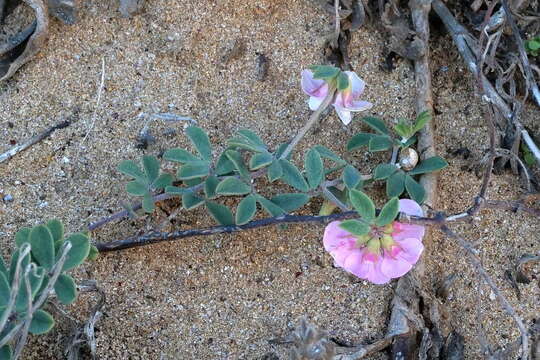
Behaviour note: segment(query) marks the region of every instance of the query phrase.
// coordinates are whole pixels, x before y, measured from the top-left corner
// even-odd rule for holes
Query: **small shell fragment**
[[[406,148],[400,152],[400,156],[399,163],[402,169],[406,171],[409,171],[413,169],[417,164],[419,159],[418,154],[415,150],[410,148]]]

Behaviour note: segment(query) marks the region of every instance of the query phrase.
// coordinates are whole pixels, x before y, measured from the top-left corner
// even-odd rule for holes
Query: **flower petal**
[[[340,118],[344,125],[348,125],[352,120],[351,112],[349,111],[348,110],[336,105],[334,105],[336,112],[339,118]]]
[[[317,110],[320,105],[324,100],[324,97],[315,97],[311,96],[308,101],[308,103],[310,110],[314,111]]]
[[[408,199],[403,199],[399,200],[399,211],[409,215],[416,216],[420,216],[420,217],[424,215],[422,209],[418,203],[412,200]]]
[[[359,277],[361,277],[357,274],[362,272],[361,271],[363,258],[363,250],[356,248],[355,247],[354,251],[350,252],[348,257],[345,260],[342,267],[347,271]]]
[[[423,226],[411,224],[407,224],[395,222],[393,226],[395,231],[392,234],[392,238],[396,241],[402,241],[409,238],[413,238],[418,239],[421,241],[425,233],[425,229]]]
[[[327,225],[323,237],[323,243],[326,251],[332,251],[337,248],[344,245],[352,242],[353,246],[355,244],[356,240],[353,235],[340,227],[341,221],[333,221]]]
[[[383,284],[387,283],[392,279],[381,272],[381,261],[380,261],[376,263],[375,262],[372,269],[373,270],[368,273],[367,280],[375,284]]]
[[[302,74],[301,84],[302,90],[308,95],[313,97],[322,98],[326,97],[328,90],[328,84],[324,80],[320,79],[313,79],[313,73],[309,70],[303,70],[301,76]]]
[[[355,72],[347,71],[345,71],[345,73],[348,77],[351,84],[351,89],[352,97],[353,99],[357,99],[360,97],[364,90],[365,86],[365,82],[361,79],[358,76]]]
[[[395,258],[388,256],[383,256],[381,263],[381,272],[386,276],[392,278],[397,278],[402,276],[408,272],[412,268],[412,264],[407,261],[403,259],[399,255]]]
[[[365,101],[353,101],[345,108],[349,111],[357,112],[362,111],[368,110],[368,109],[372,108],[373,104],[369,102]]]
[[[417,262],[424,249],[424,247],[420,239],[414,238],[409,238],[403,240],[395,241],[402,250],[397,256],[397,258],[400,258],[408,262],[413,265]]]

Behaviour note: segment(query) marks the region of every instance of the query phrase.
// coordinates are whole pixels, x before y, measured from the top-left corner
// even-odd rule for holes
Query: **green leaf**
[[[368,234],[371,228],[370,225],[365,222],[362,222],[358,220],[354,219],[353,219],[342,221],[339,227],[345,230],[354,235],[359,236]]]
[[[11,289],[6,276],[8,274],[0,273],[0,307],[8,306],[6,305],[8,304],[10,297],[10,293]]]
[[[271,198],[271,201],[286,212],[289,213],[302,207],[311,199],[307,194],[299,193],[286,193],[284,194],[280,194],[275,196]]]
[[[19,258],[20,252],[18,248],[12,255],[11,259],[9,276],[9,280],[10,284],[13,281],[16,269],[16,266]],[[21,261],[21,269],[25,269],[30,262],[30,254],[27,254]]]
[[[87,257],[87,260],[92,261],[96,259],[99,255],[99,251],[96,246],[92,245],[91,244],[89,253]]]
[[[412,134],[413,130],[412,126],[407,123],[406,123],[404,119],[400,119],[399,123],[394,126],[395,131],[400,137],[404,139],[408,139]]]
[[[347,188],[351,189],[355,189],[358,186],[362,184],[362,180],[361,175],[357,169],[350,165],[347,165],[344,170],[342,174],[342,178],[343,182]]]
[[[251,187],[242,181],[236,178],[232,177],[228,177],[220,182],[217,186],[216,192],[221,195],[242,195],[247,194],[251,192]]]
[[[540,42],[535,40],[529,40],[527,43],[530,50],[535,51],[540,49]]]
[[[0,273],[3,273],[7,278],[8,274],[8,271],[5,263],[3,258],[1,254],[0,255]]]
[[[168,186],[165,188],[165,192],[168,194],[175,195],[182,195],[186,193],[187,192],[191,192],[185,189],[188,189],[174,186]]]
[[[53,238],[53,241],[56,242],[62,240],[63,240],[64,234],[64,227],[62,223],[62,222],[57,219],[52,219],[47,222],[46,225],[50,232]]]
[[[394,165],[392,164],[381,164],[377,166],[376,166],[374,170],[373,177],[375,180],[379,180],[388,178],[389,177],[399,169]]]
[[[15,235],[15,242],[18,248],[19,247],[20,248],[21,247],[23,243],[29,243],[29,237],[31,229],[32,228],[26,227],[22,227]]]
[[[254,145],[264,150],[266,150],[266,145],[258,135],[252,131],[247,129],[242,129],[238,130],[238,134],[239,134],[245,138]]]
[[[271,201],[259,195],[256,195],[256,199],[265,211],[271,216],[277,216],[282,215],[286,213],[282,208],[275,204]]]
[[[54,264],[54,258],[55,254],[54,249],[54,241],[50,231],[46,226],[42,225],[38,225],[30,231],[29,239],[32,249],[31,251],[33,256],[39,264],[48,270],[50,270]]]
[[[155,208],[155,204],[151,193],[147,192],[148,193],[144,194],[142,201],[142,206],[143,210],[147,213],[151,213],[153,212]]]
[[[256,212],[256,203],[255,196],[249,195],[243,199],[239,204],[236,211],[236,217],[235,217],[237,225],[242,225],[248,223],[254,216]]]
[[[206,195],[207,198],[214,198],[216,195],[216,189],[219,183],[219,179],[215,176],[209,176],[206,180],[204,186],[204,191]]]
[[[382,209],[375,222],[376,226],[384,226],[390,223],[395,219],[399,212],[399,201],[397,197],[394,197],[386,203]]]
[[[337,68],[332,66],[324,65],[316,65],[309,68],[313,71],[313,78],[316,79],[331,79],[337,76],[340,72],[341,71]]]
[[[399,197],[404,191],[405,175],[402,171],[397,171],[399,172],[396,172],[387,179],[386,186],[386,193],[389,198],[395,197]]]
[[[234,225],[234,219],[233,215],[231,211],[227,206],[214,202],[206,201],[205,205],[212,216],[220,225]]]
[[[45,268],[39,267],[35,269],[35,273],[32,269],[28,276],[31,291],[30,294],[32,301],[40,288],[42,284],[43,280],[45,276]],[[20,283],[15,305],[16,311],[21,312],[26,311],[28,307],[28,292],[26,287],[26,283],[22,275],[20,279],[19,278]],[[22,273],[24,274],[24,269]]]
[[[377,132],[382,135],[387,135],[390,133],[389,132],[383,121],[377,118],[373,117],[364,117],[362,120],[369,126]]]
[[[279,161],[278,160],[274,160],[270,166],[268,168],[267,174],[270,182],[273,182],[278,179],[282,177],[283,173],[283,169]]]
[[[355,189],[351,189],[349,193],[351,203],[360,216],[366,220],[366,221],[371,222],[375,219],[375,206],[373,202],[366,194],[361,191]]]
[[[257,153],[252,156],[249,163],[249,168],[254,171],[264,167],[272,163],[273,159],[273,157],[270,153],[264,152],[260,152],[262,153]]]
[[[194,161],[198,161],[202,160],[200,159],[191,153],[184,149],[178,148],[168,149],[163,155],[163,158],[166,160],[172,161],[180,163],[186,163]]]
[[[371,139],[371,138],[375,136],[374,134],[366,133],[358,133],[350,139],[347,145],[347,149],[348,151],[352,151],[364,146],[368,145]]]
[[[174,176],[168,173],[162,173],[154,182],[151,187],[156,190],[161,189],[163,189],[168,186],[171,185],[174,180]]]
[[[191,126],[186,129],[186,134],[189,138],[196,149],[204,160],[210,161],[212,157],[212,153],[211,146],[208,135],[200,127]]]
[[[284,144],[280,144],[275,152],[275,157],[276,159],[280,159],[283,153],[287,148],[288,147],[288,143],[282,143]],[[292,152],[290,152],[285,158],[289,161],[292,155]]]
[[[54,289],[60,303],[66,305],[70,304],[75,301],[77,295],[77,291],[75,283],[72,277],[68,275],[64,274],[60,274],[55,284],[54,285]]]
[[[265,149],[258,146],[254,144],[247,139],[241,136],[237,136],[232,138],[227,141],[229,148],[237,148],[251,151],[256,152],[261,152],[265,150]]]
[[[90,249],[90,243],[89,238],[85,235],[81,233],[76,233],[69,236],[65,241],[70,241],[72,246],[67,255],[66,260],[63,266],[62,271],[67,271],[76,267],[81,264],[87,257],[89,253]]]
[[[404,143],[399,142],[400,147],[404,149],[408,147],[409,147],[415,143],[417,139],[416,136],[413,135]]]
[[[349,80],[348,76],[344,72],[340,72],[337,78],[337,88],[339,91],[343,91],[347,89],[349,86]]]
[[[310,189],[305,179],[296,166],[289,161],[284,159],[279,160],[279,161],[283,170],[282,180],[289,185],[301,191],[306,192]]]
[[[193,209],[199,206],[204,203],[205,200],[202,198],[197,196],[190,192],[191,193],[184,193],[182,196],[182,202],[184,209],[189,210]]]
[[[448,164],[444,159],[438,156],[434,156],[424,160],[419,164],[415,168],[408,172],[409,175],[414,175],[432,172],[445,168]]]
[[[141,182],[142,183],[148,183],[147,177],[134,161],[130,160],[124,160],[118,165],[117,170],[122,173]]]
[[[39,309],[33,315],[31,323],[30,322],[29,332],[35,335],[44,334],[51,330],[55,323],[53,317],[47,312],[43,310]]]
[[[196,178],[185,180],[184,179],[184,183],[188,188],[196,186],[201,184],[204,183],[204,177],[198,177],[200,178]]]
[[[392,146],[392,141],[390,137],[385,135],[375,135],[370,139],[368,148],[370,152],[383,151],[390,149]]]
[[[146,176],[150,183],[154,182],[157,178],[159,174],[160,166],[160,164],[156,157],[152,156],[145,155],[142,159],[143,166]]]
[[[220,176],[227,175],[233,172],[235,169],[234,163],[230,161],[228,157],[226,155],[224,151],[219,157],[216,166],[215,171],[216,175]]]
[[[245,164],[243,159],[241,155],[238,151],[232,150],[227,150],[225,153],[226,155],[229,159],[234,165],[240,176],[246,180],[250,179],[250,173]]]
[[[11,345],[7,344],[0,348],[0,360],[11,360],[12,358],[12,350]]]
[[[125,185],[125,189],[128,194],[136,196],[142,196],[148,192],[148,186],[144,184],[142,184],[136,180],[134,180],[129,182]]]
[[[405,178],[405,187],[412,200],[416,201],[418,204],[422,204],[425,198],[425,190],[423,186],[414,180],[411,176],[407,175]]]
[[[321,156],[321,157],[334,161],[338,163],[344,163],[345,161],[338,156],[333,152],[327,148],[318,144],[311,149],[315,149]]]
[[[318,187],[324,179],[324,171],[323,162],[321,156],[318,151],[312,148],[307,153],[305,157],[304,167],[305,169],[308,182],[310,189],[314,189]]]
[[[208,175],[210,170],[210,163],[207,161],[196,161],[194,162],[187,163],[179,167],[177,174],[177,178],[181,180],[187,180],[197,178],[204,177]]]
[[[413,134],[419,131],[431,120],[431,116],[430,112],[426,110],[422,112],[417,116],[415,125],[412,132]]]

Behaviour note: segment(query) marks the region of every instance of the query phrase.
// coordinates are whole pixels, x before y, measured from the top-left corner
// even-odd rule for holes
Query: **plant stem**
[[[316,124],[320,117],[323,111],[330,105],[334,98],[335,89],[331,88],[330,87],[327,95],[317,109],[311,115],[308,121],[304,126],[297,134],[289,144],[285,150],[280,157],[281,159],[285,159],[292,151],[296,146],[312,127]]]

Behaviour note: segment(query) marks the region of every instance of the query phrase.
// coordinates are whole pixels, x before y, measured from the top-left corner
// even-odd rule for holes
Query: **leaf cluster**
[[[91,245],[88,236],[82,233],[77,233],[64,237],[64,228],[61,222],[57,220],[51,220],[45,224],[35,226],[31,228],[25,227],[19,230],[15,236],[16,249],[12,255],[10,262],[6,264],[0,255],[0,318],[4,327],[0,326],[0,339],[4,340],[23,322],[31,319],[29,324],[28,331],[33,334],[42,334],[48,332],[54,325],[54,319],[49,313],[39,307],[43,305],[37,301],[53,290],[59,302],[63,304],[71,304],[76,300],[77,292],[75,282],[68,272],[78,266],[86,259],[94,259],[97,255],[97,249]],[[10,359],[13,353],[9,343],[0,348],[0,359]]]
[[[416,137],[414,134],[423,128],[430,119],[429,113],[423,112],[417,118],[414,124],[407,124],[404,120],[399,122],[394,128],[395,132],[401,137],[401,140],[392,136],[383,121],[377,118],[371,117],[366,117],[362,119],[376,133],[359,133],[352,137],[347,146],[348,151],[354,151],[364,146],[368,146],[368,151],[372,152],[387,151],[397,147],[402,150],[410,146],[416,142]],[[444,159],[438,156],[435,156],[424,160],[418,164],[412,169],[407,171],[403,169],[397,164],[386,163],[377,165],[373,172],[373,180],[382,180],[386,182],[386,194],[389,198],[398,197],[406,190],[410,197],[418,203],[422,203],[425,199],[425,189],[414,178],[414,176],[426,173],[437,171],[445,168],[448,164]]]

